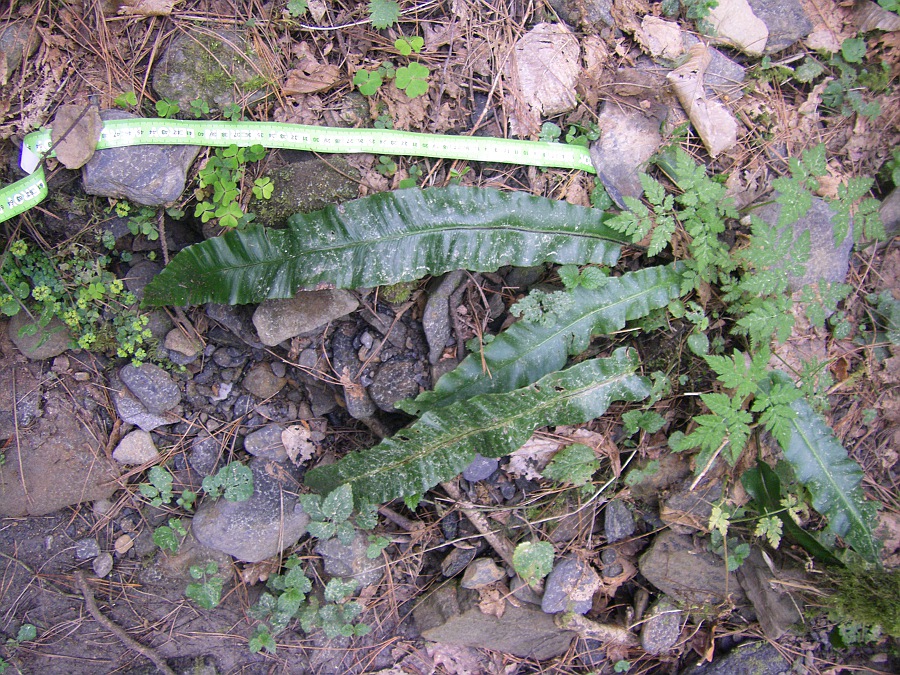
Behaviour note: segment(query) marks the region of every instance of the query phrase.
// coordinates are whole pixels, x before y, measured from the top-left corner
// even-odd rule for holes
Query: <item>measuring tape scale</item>
[[[551,168],[572,169],[595,173],[587,147],[538,141],[430,134],[392,130],[338,128],[266,122],[191,121],[143,118],[105,121],[97,146],[98,150],[139,145],[190,145],[217,147],[262,145],[267,148],[302,150],[323,153],[366,153],[502,163]],[[41,160],[52,146],[50,129],[29,133],[24,139],[20,164],[29,176],[0,190],[0,223],[20,214],[41,202],[47,196],[47,184]]]

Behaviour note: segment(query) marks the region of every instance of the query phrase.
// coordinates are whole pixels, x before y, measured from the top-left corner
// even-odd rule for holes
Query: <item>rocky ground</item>
[[[457,272],[400,287],[301,291],[296,297],[250,305],[170,308],[146,311],[149,355],[139,365],[111,350],[76,349],[62,322],[24,336],[25,313],[11,317],[0,330],[0,432],[5,460],[0,469],[0,626],[3,662],[23,673],[277,673],[677,673],[897,672],[897,644],[884,638],[841,650],[830,639],[836,623],[815,609],[820,570],[799,547],[767,548],[757,537],[744,564],[732,572],[709,546],[709,524],[714,504],[748,501],[737,477],[750,463],[716,467],[697,481],[690,456],[670,452],[665,437],[689,417],[688,387],[660,401],[667,427],[629,439],[620,423],[624,405],[582,426],[540,429],[522,450],[499,461],[478,457],[459,478],[425,494],[416,509],[400,501],[381,507],[376,528],[314,538],[306,533],[317,517],[301,501],[303,472],[394,434],[412,419],[393,405],[428,389],[466,354],[466,342],[496,333],[514,320],[508,308],[531,289],[559,282],[551,266],[476,274]],[[3,182],[17,179],[15,139],[54,120],[62,105],[96,105],[101,119],[126,115],[113,102],[124,91],[139,94],[128,115],[164,96],[188,112],[197,98],[208,101],[210,118],[237,104],[246,118],[336,126],[369,126],[386,118],[399,130],[536,138],[544,121],[603,130],[591,152],[609,196],[619,207],[642,191],[635,173],[688,117],[677,85],[699,41],[693,22],[642,2],[404,2],[400,26],[377,32],[357,3],[309,1],[309,14],[292,20],[283,3],[137,2],[15,0],[0,16],[0,132],[7,161]],[[697,158],[723,173],[740,209],[765,200],[787,157],[825,141],[830,160],[820,196],[828,197],[847,177],[878,174],[900,138],[896,92],[897,26],[868,6],[754,0],[718,25],[716,49],[702,50],[709,118],[689,120],[699,131],[687,143]],[[193,216],[198,169],[209,149],[157,146],[98,151],[79,171],[51,165],[49,200],[30,214],[3,224],[6,244],[23,238],[49,252],[75,244],[100,257],[111,243],[110,269],[138,299],[176,251],[219,232]],[[594,178],[578,172],[407,158],[386,172],[379,158],[274,151],[249,170],[274,181],[271,199],[243,197],[242,206],[264,225],[280,226],[287,215],[398,187],[411,176],[422,185],[500,186],[589,206]],[[866,472],[867,493],[884,504],[880,517],[884,564],[897,565],[898,378],[896,356],[817,337],[814,330],[791,336],[785,360],[811,349],[831,364],[829,422]],[[296,554],[320,601],[328,579],[354,579],[367,635],[332,637],[294,621],[275,637],[275,653],[249,651],[266,583]],[[889,85],[866,99],[881,106],[880,116],[817,110],[823,89],[766,77],[766,72],[853,37],[864,26],[870,48],[888,63]],[[854,299],[899,287],[897,191],[878,180],[889,243],[854,252],[852,237],[835,246],[831,212],[820,198],[796,229],[814,234],[809,276],[851,283]],[[398,55],[392,43],[402,32],[424,36],[422,59],[432,69],[428,94],[412,99],[391,84],[367,98],[349,85],[355,70]],[[566,488],[540,474],[553,454],[574,442],[589,446],[601,464],[590,490]],[[654,370],[683,369],[685,326],[672,321],[629,343]],[[524,539],[551,542],[556,563],[541,587],[528,587],[512,572],[506,546]],[[243,502],[211,497],[200,485],[236,462],[250,469],[254,492]],[[135,233],[111,205],[122,199],[153,207],[154,235]],[[225,83],[202,69],[195,45],[207,44],[230,75]],[[184,590],[199,583],[222,590],[212,610]],[[864,324],[866,308],[847,302],[852,321]],[[34,639],[16,640],[23,624],[37,627]],[[189,214],[177,220],[160,208],[174,204]],[[641,265],[637,251],[623,265]],[[736,222],[726,236],[743,237]]]

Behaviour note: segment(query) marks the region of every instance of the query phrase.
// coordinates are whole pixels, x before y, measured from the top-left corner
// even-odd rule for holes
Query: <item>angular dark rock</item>
[[[765,23],[770,34],[764,50],[768,54],[783,51],[808,35],[813,30],[813,25],[799,0],[747,0],[754,14]]]
[[[89,194],[117,198],[124,198],[139,204],[150,206],[166,205],[177,200],[184,190],[187,172],[200,150],[197,146],[145,145],[98,150],[82,169],[83,188]],[[135,118],[135,116],[116,110],[101,111],[102,120]]]
[[[588,562],[575,558],[567,558],[557,563],[545,581],[545,588],[541,606],[543,612],[550,614],[565,612],[573,612],[577,614],[584,614],[591,609],[593,593],[600,587],[600,577]]]
[[[800,622],[802,617],[798,608],[803,606],[802,602],[793,599],[783,586],[773,583],[780,577],[771,571],[758,548],[754,547],[748,557],[737,571],[738,580],[753,606],[764,633],[770,640],[778,640],[791,626]]]
[[[487,479],[496,471],[499,466],[499,460],[492,458],[486,458],[476,452],[475,458],[466,468],[462,474],[465,479],[471,482],[476,482]]]
[[[695,544],[691,537],[667,531],[658,535],[648,551],[640,558],[639,565],[640,571],[649,582],[672,598],[690,605],[720,604],[730,598],[738,605],[746,604],[746,598],[735,575],[726,571],[724,560],[706,550],[704,546]]]
[[[407,358],[397,357],[382,363],[377,370],[374,380],[368,388],[369,395],[378,407],[387,412],[396,412],[394,404],[405,399],[415,397],[419,392],[418,376],[419,370],[415,362]]]
[[[605,532],[608,543],[614,543],[631,536],[635,531],[636,527],[633,514],[625,503],[619,500],[612,500],[606,505],[604,518]]]
[[[161,415],[174,408],[181,400],[181,390],[169,374],[161,368],[152,364],[144,363],[139,368],[129,364],[121,368],[118,376],[134,397],[138,399],[151,414]]]

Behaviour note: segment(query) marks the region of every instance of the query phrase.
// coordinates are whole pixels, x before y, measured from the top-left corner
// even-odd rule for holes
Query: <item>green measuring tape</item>
[[[367,153],[478,161],[581,170],[595,174],[587,147],[546,142],[482,137],[440,135],[390,130],[338,128],[267,122],[190,121],[161,119],[124,119],[105,121],[97,150],[138,145],[188,145],[226,147],[231,145],[302,150],[324,153]],[[41,160],[51,148],[50,129],[44,129],[25,136],[22,148],[21,167],[31,175],[0,190],[0,222],[21,214],[41,202],[47,196],[47,185]]]

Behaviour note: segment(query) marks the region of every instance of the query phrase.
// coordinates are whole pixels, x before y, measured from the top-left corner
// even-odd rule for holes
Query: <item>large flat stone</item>
[[[192,522],[192,532],[200,543],[213,549],[227,553],[244,562],[260,562],[295,544],[305,532],[310,519],[296,499],[298,483],[288,466],[255,458],[248,463],[254,478],[254,491],[249,500],[234,503],[223,498],[214,501],[206,500],[198,510]]]
[[[501,619],[491,615],[483,614],[477,606],[479,596],[476,592],[458,588],[454,582],[435,589],[414,611],[414,619],[419,630],[425,639],[444,644],[490,649],[524,658],[533,658],[540,661],[565,654],[575,637],[575,633],[558,628],[551,616],[532,606],[515,607],[507,602]]]
[[[253,315],[253,319],[260,341],[267,346],[274,346],[288,339],[320,328],[331,322],[356,310],[359,303],[353,293],[343,290],[323,290],[321,291],[300,291],[292,298],[286,299],[267,300],[258,306]]]
[[[105,438],[102,431],[90,423],[89,413],[75,406],[68,395],[51,390],[46,396],[43,415],[29,430],[21,430],[15,442],[10,443],[5,451],[6,461],[0,468],[0,516],[16,517],[45,515],[59,509],[85,502],[110,497],[119,486],[117,480],[121,472],[115,462],[104,455]]]
[[[736,575],[726,572],[725,560],[706,550],[700,543],[695,544],[693,538],[670,531],[666,531],[657,536],[650,548],[639,560],[640,571],[649,582],[675,600],[694,606],[711,604],[718,605],[730,599],[737,605],[744,605],[747,601]]]

